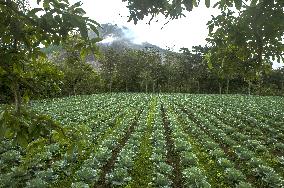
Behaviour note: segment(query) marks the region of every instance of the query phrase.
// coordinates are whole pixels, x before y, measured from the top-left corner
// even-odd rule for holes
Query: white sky
[[[220,10],[212,8],[205,8],[205,1],[201,1],[199,6],[194,8],[191,12],[185,13],[186,17],[180,18],[176,20],[171,20],[168,24],[164,26],[167,21],[163,16],[159,16],[148,25],[149,18],[142,21],[138,21],[136,25],[132,22],[127,22],[129,13],[127,7],[127,3],[124,3],[120,0],[80,0],[83,4],[83,8],[86,12],[87,16],[102,24],[105,23],[110,23],[128,27],[133,33],[130,33],[132,39],[133,38],[135,43],[150,42],[148,43],[154,44],[163,48],[170,48],[177,51],[182,47],[186,47],[190,49],[193,46],[206,44],[205,40],[208,34],[208,30],[206,24],[211,19],[211,15],[219,15]],[[284,65],[283,63],[274,62],[272,67],[276,68]],[[79,0],[72,0],[73,2],[77,2]],[[214,4],[212,0],[210,5]]]
[[[124,3],[120,0],[81,0],[84,9],[87,13],[87,16],[101,23],[109,23],[116,24],[120,26],[124,25],[130,29],[134,38],[134,42],[137,43],[148,42],[159,46],[164,48],[168,47],[173,48],[177,50],[182,47],[186,47],[190,48],[195,45],[206,45],[205,37],[206,39],[208,32],[206,25],[207,21],[209,21],[212,15],[217,15],[220,11],[217,9],[209,8],[211,9],[206,8],[203,1],[201,1],[201,6],[194,8],[192,12],[187,13],[185,18],[181,18],[176,20],[172,20],[161,30],[163,26],[167,21],[163,16],[159,16],[151,22],[151,26],[147,24],[149,20],[147,18],[141,22],[140,20],[136,26],[133,22],[127,22],[129,13],[126,7],[128,3]],[[73,0],[74,3],[77,0]],[[157,20],[158,18],[158,22],[154,22]]]
[[[199,7],[195,7],[191,12],[187,12],[185,17],[175,20],[171,20],[168,24],[164,26],[167,21],[163,16],[159,16],[151,22],[151,25],[148,25],[149,18],[138,22],[136,26],[133,22],[127,22],[129,13],[127,7],[127,3],[123,3],[122,0],[80,0],[83,4],[83,8],[86,12],[87,16],[101,24],[108,23],[116,24],[119,26],[125,26],[129,28],[131,32],[129,38],[133,38],[133,42],[138,43],[147,42],[165,48],[170,48],[177,51],[182,47],[186,47],[190,49],[193,46],[206,44],[205,40],[208,34],[208,30],[206,24],[211,18],[211,14],[215,16],[219,14],[220,10],[212,8],[205,8],[205,1],[201,0]],[[272,67],[278,67],[283,64],[274,63]],[[70,0],[71,4],[76,2],[79,0]],[[216,1],[212,0],[211,5]]]

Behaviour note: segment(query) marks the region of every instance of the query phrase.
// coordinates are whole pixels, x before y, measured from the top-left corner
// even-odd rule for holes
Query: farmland
[[[72,147],[71,151],[66,149],[66,143],[54,134],[54,138],[57,142],[34,149],[32,153],[22,156],[23,151],[9,148],[9,143],[1,142],[1,147],[5,145],[1,152],[1,166],[0,186],[6,186],[12,178],[15,183],[28,187],[44,187],[48,186],[59,187],[180,187],[283,187],[284,171],[284,99],[280,97],[264,97],[233,95],[201,95],[179,94],[100,94],[88,96],[75,96],[71,97],[37,101],[32,102],[32,108],[39,113],[47,114],[54,118],[68,130],[78,133],[76,138],[72,137],[76,146]],[[26,175],[28,180],[23,179]],[[12,170],[7,170],[12,166]]]
[[[0,177],[0,188],[118,188],[148,188],[152,187],[169,188],[284,188],[284,66],[283,45],[284,27],[284,0],[265,1],[261,0],[207,0],[203,1],[189,0],[122,0],[118,1],[62,0],[0,0]]]

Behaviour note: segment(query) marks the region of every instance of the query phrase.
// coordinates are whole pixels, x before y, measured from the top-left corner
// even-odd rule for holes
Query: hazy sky
[[[208,30],[206,24],[211,18],[211,15],[219,15],[220,10],[212,8],[206,8],[204,2],[206,1],[201,1],[199,7],[193,9],[193,11],[186,13],[186,17],[175,20],[171,20],[168,24],[164,26],[167,21],[163,16],[159,16],[148,25],[149,17],[142,21],[139,21],[137,25],[132,22],[127,22],[129,13],[127,7],[127,3],[123,3],[122,0],[80,0],[83,4],[83,8],[86,12],[88,17],[102,24],[107,23],[117,24],[119,26],[125,26],[130,29],[128,33],[129,37],[133,39],[133,42],[137,43],[148,42],[159,46],[163,48],[167,48],[169,47],[176,51],[183,47],[191,48],[192,46],[199,45],[205,45],[206,41],[205,40],[208,34]],[[79,0],[69,0],[73,3],[77,2]],[[278,67],[279,63],[274,63],[274,67]],[[214,0],[210,3],[214,5]],[[108,38],[106,41],[110,41]]]
[[[132,22],[127,22],[128,20],[127,16],[129,15],[127,7],[127,3],[124,3],[120,0],[81,0],[84,9],[89,17],[97,21],[102,24],[105,23],[110,23],[128,27],[130,30],[129,34],[129,38],[133,38],[133,42],[137,43],[148,42],[159,46],[163,48],[167,48],[169,47],[176,51],[178,51],[181,47],[185,47],[190,48],[196,45],[205,45],[206,41],[205,40],[208,34],[208,30],[206,24],[210,20],[212,15],[217,16],[220,12],[220,10],[212,8],[206,8],[204,2],[206,1],[201,1],[199,7],[193,9],[193,11],[186,13],[186,17],[175,20],[171,20],[168,24],[164,26],[167,21],[163,16],[159,16],[155,19],[148,25],[149,18],[138,22],[137,26]],[[275,68],[284,65],[274,62],[273,67]],[[72,0],[73,2],[77,2],[79,0]],[[211,4],[215,3],[213,0]]]
[[[84,9],[89,17],[101,23],[109,23],[116,24],[120,26],[124,25],[128,27],[132,32],[129,33],[136,43],[147,42],[157,45],[164,48],[168,47],[172,47],[176,50],[182,47],[187,47],[189,48],[194,45],[205,45],[206,43],[205,39],[208,33],[206,25],[207,21],[209,21],[212,15],[218,15],[219,9],[207,8],[203,5],[204,1],[201,1],[201,6],[186,14],[186,17],[171,21],[161,30],[163,26],[167,21],[163,16],[159,16],[155,19],[148,25],[149,18],[138,22],[137,26],[132,22],[128,22],[128,10],[126,7],[127,4],[122,2],[121,0],[81,0]],[[76,0],[73,0],[74,3]]]

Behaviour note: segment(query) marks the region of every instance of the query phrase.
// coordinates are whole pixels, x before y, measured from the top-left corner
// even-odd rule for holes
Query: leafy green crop
[[[75,96],[71,97],[36,101],[31,102],[33,111],[23,111],[23,115],[17,118],[13,114],[12,107],[1,107],[0,178],[0,187],[97,187],[101,186],[114,187],[173,187],[176,183],[183,187],[283,187],[284,168],[283,151],[283,133],[284,127],[283,120],[284,114],[283,110],[284,100],[279,97],[250,97],[235,95],[220,96],[216,95],[191,95],[177,94],[167,95],[123,94],[102,94],[87,96]]]

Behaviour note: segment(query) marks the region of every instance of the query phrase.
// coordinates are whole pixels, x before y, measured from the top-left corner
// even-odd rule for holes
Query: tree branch
[[[38,27],[46,32],[52,33],[52,34],[56,35],[59,34],[55,31],[51,29],[38,24],[38,22],[37,22],[33,19],[28,16],[22,12],[20,11],[16,8],[12,6],[12,2],[10,0],[4,1],[6,0],[0,0],[0,5],[4,5],[6,8],[11,10],[15,13],[21,17],[22,17],[28,21],[29,22],[36,27]]]

